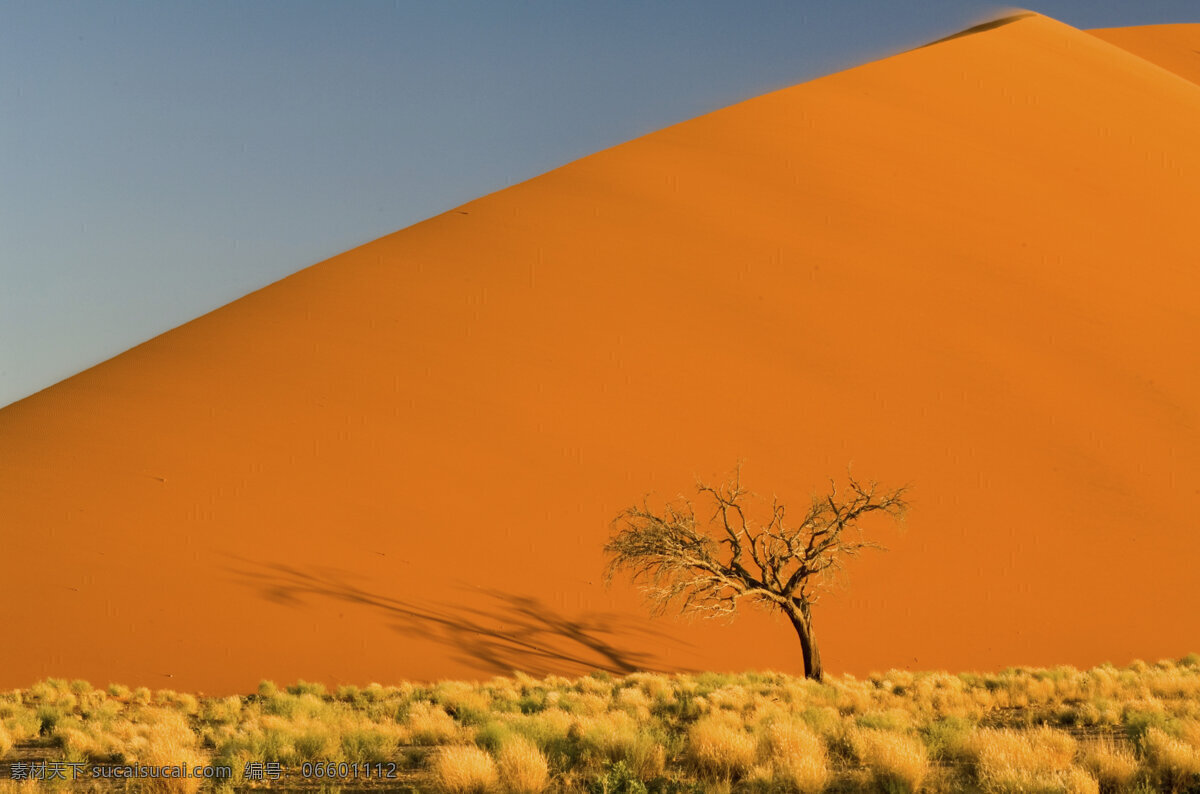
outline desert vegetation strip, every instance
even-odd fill
[[[264,681],[255,694],[218,698],[54,679],[0,695],[0,791],[41,790],[398,790],[464,792],[813,792],[830,791],[1131,792],[1200,790],[1200,654],[1181,659],[1083,670],[1015,668],[993,674],[891,671],[859,679],[843,674],[819,682],[777,673],[663,675],[651,673],[535,678],[521,674],[479,682],[326,687],[305,681],[283,688]],[[228,779],[187,776],[100,780],[88,774],[93,768],[119,766],[150,768],[229,768]],[[63,767],[84,772],[75,780],[39,780],[34,770]]]

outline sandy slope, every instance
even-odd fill
[[[647,620],[631,587],[602,588],[600,572],[608,519],[647,491],[671,495],[744,459],[748,484],[799,501],[851,462],[860,476],[913,485],[915,507],[905,533],[882,532],[892,551],[856,563],[848,587],[820,605],[817,622],[829,670],[860,673],[895,666],[956,669],[1155,658],[1198,650],[1200,589],[1196,587],[1200,385],[1195,214],[1200,198],[1200,88],[1094,36],[1036,15],[754,99],[594,155],[314,266],[0,412],[0,518],[5,546],[0,619],[10,651],[0,656],[0,687],[54,675],[221,692],[250,689],[260,678],[352,681],[486,676],[510,668],[573,673],[588,666],[800,670],[797,642],[784,622],[753,613],[730,625]]]
[[[1200,83],[1200,24],[1174,24],[1088,30],[1089,33],[1173,72],[1182,77],[1195,83]]]

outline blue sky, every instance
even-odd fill
[[[268,0],[229,2],[81,2],[0,0],[0,406],[15,401],[259,287],[364,242],[603,148],[734,102],[910,48],[1003,13],[999,4],[970,0],[806,2],[498,2],[319,2]],[[1200,20],[1195,0],[1128,2],[1050,0],[1034,9],[1081,28]]]

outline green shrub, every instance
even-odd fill
[[[39,735],[47,736],[51,734],[57,725],[65,716],[62,710],[57,705],[41,705],[36,711],[36,716],[39,723],[38,731]]]
[[[594,794],[648,794],[648,788],[642,781],[637,778],[624,761],[616,761],[608,765],[604,773],[596,777],[589,785],[588,791]]]
[[[903,731],[909,728],[911,724],[911,718],[908,713],[900,709],[891,709],[884,712],[875,711],[860,715],[855,718],[855,722],[859,727],[876,729],[896,732]]]
[[[329,730],[315,729],[310,729],[296,736],[293,741],[296,756],[301,761],[337,760],[337,753],[334,752],[336,739]]]
[[[352,763],[381,763],[389,761],[398,749],[398,742],[395,736],[376,729],[363,728],[350,730],[341,735],[341,750],[346,760]]]
[[[1164,712],[1143,710],[1127,710],[1123,719],[1123,724],[1126,735],[1135,745],[1140,746],[1147,730],[1151,728],[1156,728],[1163,731],[1169,735],[1178,735],[1178,729],[1177,722]]]
[[[964,743],[976,726],[973,721],[959,717],[948,717],[935,720],[922,727],[919,732],[931,757],[940,760],[962,760]]]
[[[312,695],[320,698],[326,696],[326,689],[324,685],[320,683],[307,682],[303,680],[299,680],[295,684],[288,686],[286,691],[290,694],[295,695]]]

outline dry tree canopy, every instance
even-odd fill
[[[682,496],[655,513],[646,502],[622,511],[613,522],[614,532],[604,549],[610,557],[605,576],[609,582],[618,572],[629,571],[658,614],[677,604],[682,612],[708,617],[732,616],[743,598],[763,606],[807,610],[848,559],[869,548],[885,548],[864,536],[859,520],[876,511],[901,521],[907,508],[906,487],[884,492],[875,481],[865,484],[849,475],[847,489],[832,481],[827,495],[815,496],[798,520],[789,520],[785,506],[774,496],[760,521],[754,521],[752,507],[757,498],[742,486],[740,464],[727,482],[714,486],[698,480],[697,493],[716,506],[707,521],[698,520],[694,503]]]

